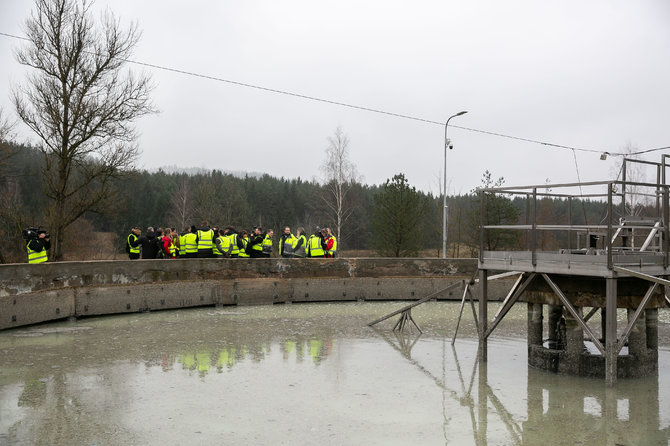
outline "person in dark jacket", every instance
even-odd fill
[[[292,234],[289,226],[284,227],[284,233],[280,237],[278,247],[279,245],[279,255],[284,258],[290,258],[294,256],[293,251],[294,253],[295,245],[297,242],[297,238]]]
[[[155,232],[153,227],[148,227],[146,235],[140,237],[139,241],[142,248],[142,259],[155,259],[157,255],[159,247]]]
[[[262,246],[265,235],[262,231],[262,227],[255,227],[249,238],[250,251],[249,253],[251,258],[259,258],[263,257],[262,252]]]

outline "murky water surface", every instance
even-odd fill
[[[413,310],[413,316],[425,333],[397,335],[391,330],[398,318],[383,322],[376,331],[365,324],[404,305],[400,303],[299,304],[275,306],[207,308],[86,319],[0,332],[0,445],[187,445],[192,444],[381,445],[406,444],[429,445],[541,445],[548,444],[621,445],[670,445],[670,312],[660,310],[659,376],[620,382],[611,390],[601,380],[560,376],[527,368],[525,304],[518,304],[490,338],[488,363],[476,362],[476,329],[468,307],[454,349],[451,343],[459,307],[457,303],[430,302]]]

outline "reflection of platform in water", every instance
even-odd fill
[[[667,444],[670,439],[670,427],[660,428],[658,379],[646,379],[638,382],[630,381],[625,389],[590,385],[576,387],[556,385],[556,376],[529,369],[527,388],[528,415],[523,424],[522,443],[526,445],[548,444],[548,429],[561,439],[560,444],[577,444],[569,437],[576,432],[580,433],[579,443],[591,445]],[[582,413],[582,417],[575,417],[574,413]]]
[[[479,323],[481,352],[485,360],[487,338],[512,305],[523,296],[528,303],[528,331],[529,363],[540,368],[578,375],[604,376],[610,385],[619,377],[638,377],[655,373],[658,366],[658,309],[670,301],[661,288],[670,284],[665,278],[669,273],[670,208],[668,186],[665,180],[665,154],[660,163],[624,159],[622,180],[615,181],[550,185],[496,188],[480,189],[481,213],[479,263],[481,290]],[[487,329],[487,280],[489,271],[517,271],[522,275],[493,321],[491,329]],[[490,224],[488,208],[508,201],[512,197],[522,197],[526,205],[525,224]],[[572,214],[573,205],[588,198],[602,201],[605,215],[599,224],[588,224],[584,210],[584,221],[576,222]],[[538,218],[538,209],[548,200],[567,200],[569,220],[560,225],[555,218]],[[657,181],[653,183],[630,182],[625,179],[629,163],[641,163],[656,168]],[[495,250],[501,234],[505,234],[525,245],[525,250]],[[544,251],[541,241],[549,235],[565,244],[559,251]],[[617,333],[617,308],[626,308],[628,324],[621,334]],[[587,322],[599,309],[601,313],[601,335],[597,336]],[[548,305],[548,339],[552,349],[544,346],[543,305]],[[598,350],[599,355],[591,355],[584,347],[585,338]],[[626,346],[629,354],[621,354]],[[583,309],[591,309],[585,316]]]
[[[434,383],[442,394],[443,401],[442,414],[445,439],[452,439],[453,413],[448,411],[448,399],[468,410],[473,444],[484,446],[491,444],[533,445],[540,444],[574,444],[578,443],[598,445],[623,444],[665,444],[670,438],[670,427],[661,429],[658,380],[650,379],[629,382],[625,387],[611,388],[581,381],[577,383],[571,377],[548,374],[528,368],[526,410],[520,411],[518,401],[510,401],[498,387],[490,382],[487,363],[479,360],[480,355],[471,356],[472,365],[463,364],[454,345],[448,346],[443,342],[441,372],[422,363],[412,352],[422,335],[394,331],[390,332],[375,329],[376,333],[411,364]],[[498,421],[505,429],[497,428]]]

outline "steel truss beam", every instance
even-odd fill
[[[484,336],[486,340],[506,315],[536,276],[536,273],[531,273],[527,279],[520,285],[523,275],[524,274],[520,274],[517,280],[509,292],[495,316]]]
[[[635,312],[632,318],[629,322],[624,333],[619,340],[617,340],[618,345],[617,348],[617,356],[627,341],[630,334],[635,324],[641,313],[644,309],[656,289],[660,285],[657,283],[652,283],[646,293],[643,299],[638,307]]]
[[[606,356],[606,351],[602,344],[597,338],[581,316],[556,284],[551,280],[547,274],[542,273],[542,276],[547,283],[552,289],[559,299],[568,310],[575,320],[581,325],[583,330],[590,336],[594,344],[603,356]]]

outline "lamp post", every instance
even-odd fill
[[[443,201],[443,216],[442,239],[442,258],[446,260],[447,234],[447,187],[447,149],[449,146],[449,140],[447,137],[447,133],[449,122],[452,118],[463,115],[469,112],[465,111],[462,111],[458,113],[449,117],[446,122],[445,127],[444,154],[444,168]]]

